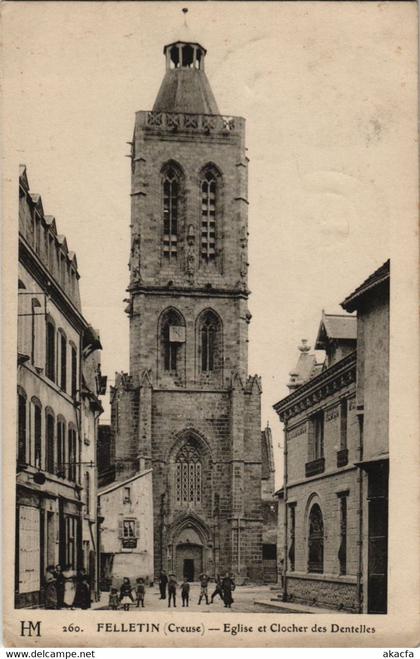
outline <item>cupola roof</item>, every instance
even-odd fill
[[[166,61],[166,72],[153,107],[153,111],[160,112],[175,112],[199,114],[220,114],[217,104],[204,69],[205,65],[206,50],[192,33],[186,22],[176,31],[176,36],[165,45],[163,50]]]

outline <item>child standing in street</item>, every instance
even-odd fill
[[[189,607],[189,599],[190,585],[188,582],[187,578],[184,578],[184,580],[182,584],[181,589],[182,606]]]
[[[209,604],[208,597],[208,584],[210,579],[209,578],[207,574],[204,573],[199,576],[200,582],[200,589],[201,587],[200,594],[198,604],[200,605],[203,598],[205,598],[206,604],[207,605]]]
[[[137,578],[136,583],[137,583],[136,587],[137,607],[141,606],[144,607],[145,591],[145,587],[144,580],[141,578]]]
[[[109,608],[113,610],[117,610],[118,608],[119,602],[119,598],[117,588],[111,588],[109,596]]]
[[[130,581],[127,577],[125,577],[121,586],[120,593],[120,601],[123,606],[123,610],[128,611],[130,607],[130,603],[134,603],[134,601],[132,593],[132,589]]]

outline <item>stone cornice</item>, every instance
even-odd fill
[[[238,298],[247,299],[250,293],[249,290],[219,288],[195,287],[197,288],[174,286],[160,286],[146,285],[133,283],[126,290],[132,294],[157,295],[172,296],[181,295],[189,297],[197,297],[212,298],[216,297],[231,298]]]
[[[347,356],[304,384],[288,396],[277,403],[273,407],[279,416],[281,421],[286,421],[290,418],[313,406],[327,397],[352,383],[356,381],[356,350]]]

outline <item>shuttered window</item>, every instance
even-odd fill
[[[71,394],[74,399],[77,393],[77,350],[73,345],[71,348]]]
[[[65,472],[66,450],[65,452],[66,443],[65,438],[66,434],[65,421],[62,419],[58,419],[57,424],[57,474],[60,478],[65,476]]]
[[[76,431],[73,427],[69,427],[68,434],[68,466],[67,471],[68,479],[74,482],[76,481],[77,471],[77,440]]]
[[[39,509],[33,507],[20,505],[18,515],[19,513],[19,593],[28,593],[38,591],[40,587],[40,513]]]
[[[54,416],[50,413],[47,412],[46,417],[46,470],[50,473],[54,473],[55,447],[54,445],[55,441],[54,433],[55,427],[55,423]]]
[[[34,462],[33,461],[34,466],[40,469],[42,466],[42,420],[41,405],[37,399],[33,399],[32,403],[33,405],[33,432]]]
[[[55,351],[55,326],[49,318],[46,324],[46,376],[55,383],[56,376]]]
[[[60,386],[63,391],[67,391],[67,342],[66,337],[63,332],[59,332],[60,350]]]
[[[22,391],[19,391],[18,396],[18,465],[25,465],[27,462],[27,401],[26,397]]]

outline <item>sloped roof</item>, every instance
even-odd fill
[[[153,111],[162,112],[173,112],[203,114],[220,114],[218,107],[207,77],[203,70],[182,68],[167,70],[158,93],[155,103],[153,107]]]
[[[37,193],[34,193],[30,192],[29,194],[32,201],[37,207],[43,217],[44,214],[42,200],[41,195]]]
[[[275,469],[273,452],[271,428],[267,424],[267,427],[261,431],[262,464],[262,479],[268,479],[272,473],[274,473]]]
[[[44,219],[46,224],[50,230],[53,234],[57,235],[57,231],[55,217],[51,215],[44,215]]]
[[[298,349],[300,353],[296,366],[290,373],[290,380],[288,384],[289,388],[295,388],[303,384],[317,375],[322,370],[323,364],[318,361],[316,355],[310,352],[310,346],[308,346],[306,340],[302,340],[302,342]]]
[[[68,252],[68,247],[66,237],[62,234],[61,234],[57,236],[57,242],[62,246],[65,251],[66,255]]]
[[[373,289],[383,283],[389,280],[390,276],[390,258],[386,262],[375,271],[357,288],[348,296],[344,300],[341,304],[344,310],[351,312],[357,310],[358,307],[363,297]]]
[[[356,341],[357,337],[357,317],[344,314],[327,314],[323,313],[315,344],[315,349],[325,349],[325,341],[340,340],[352,340]]]
[[[112,483],[103,487],[104,488],[98,488],[98,497],[119,488],[123,487],[136,480],[152,472],[152,469],[147,469],[147,470],[140,472],[129,478],[123,481],[115,481]]]

